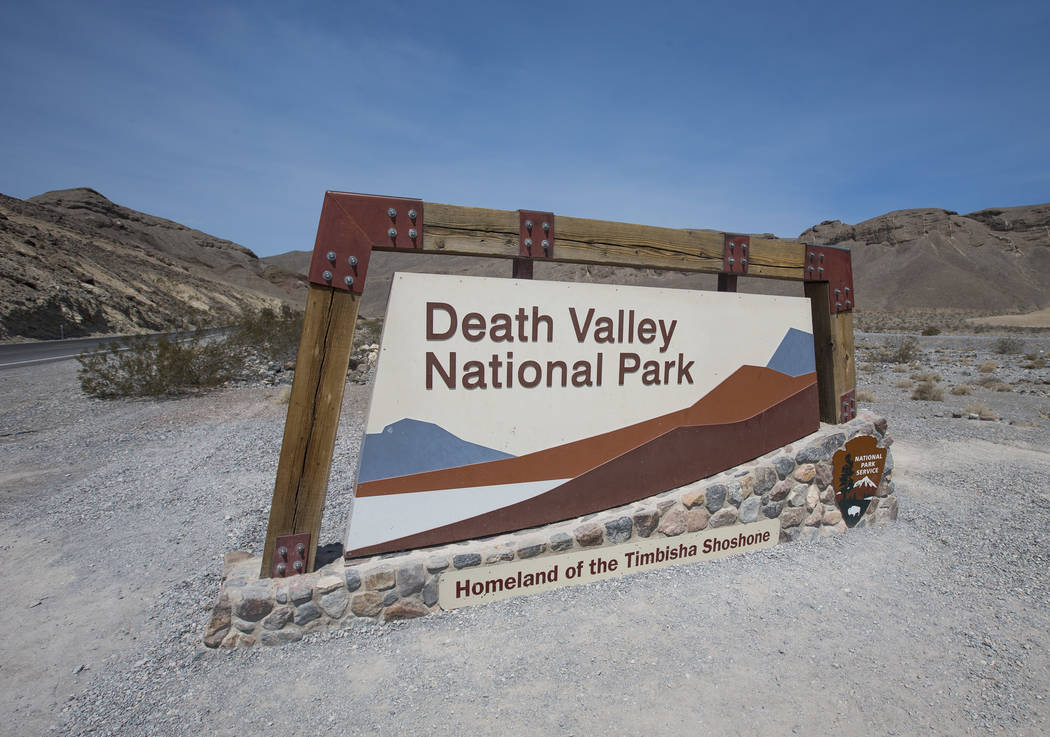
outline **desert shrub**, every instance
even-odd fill
[[[900,365],[892,366],[892,371],[896,373],[904,373],[908,371],[907,366]]]
[[[997,419],[997,415],[990,410],[984,403],[976,402],[969,405],[965,408],[966,413],[979,416],[982,419]]]
[[[935,327],[929,326],[921,330],[921,335],[926,336],[935,336],[941,334],[941,330]]]
[[[978,378],[975,383],[979,386],[987,388],[995,385],[1001,382],[997,377],[990,375],[986,375]]]
[[[878,352],[878,356],[880,360],[887,362],[900,364],[914,361],[920,354],[918,342],[916,338],[912,336],[908,336],[884,342]]]
[[[284,304],[278,312],[268,307],[257,310],[243,310],[227,339],[231,349],[254,353],[259,359],[267,361],[281,361],[294,359],[302,330],[303,313],[294,309]]]
[[[913,381],[926,382],[939,382],[942,380],[942,376],[937,373],[913,373],[910,377]]]
[[[895,388],[908,389],[912,387],[912,380],[902,380],[895,382]]]
[[[990,373],[994,371],[998,368],[998,363],[994,361],[988,361],[983,363],[978,366],[978,371],[985,373]]]
[[[1006,336],[997,339],[994,345],[995,352],[999,354],[1016,354],[1021,352],[1024,344],[1020,338]]]
[[[227,349],[223,340],[205,341],[195,334],[182,340],[172,340],[165,336],[154,339],[146,337],[130,337],[107,344],[103,350],[78,356],[78,376],[83,393],[100,398],[173,395],[196,389],[205,389],[220,386],[231,378],[235,367],[235,359]]]
[[[951,388],[950,393],[957,396],[966,395],[972,394],[972,388],[965,384],[961,384],[963,385],[958,385]]]
[[[1027,363],[1022,364],[1022,368],[1029,369],[1041,369],[1046,367],[1047,363],[1046,359],[1040,356],[1032,356]]]
[[[870,392],[864,391],[858,391],[856,395],[856,400],[862,402],[873,402],[877,401],[875,395]]]
[[[990,387],[991,388],[998,392],[1011,392],[1014,390],[1011,384],[1004,382],[1000,381]]]
[[[870,372],[875,370],[875,365],[872,363],[863,363],[857,367],[860,371],[865,372]]]
[[[915,400],[932,401],[943,401],[943,388],[930,381],[922,381],[916,386],[911,395],[911,399]]]

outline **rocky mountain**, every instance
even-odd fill
[[[246,307],[278,306],[282,303],[304,304],[307,289],[302,276],[262,261],[247,248],[167,220],[119,206],[92,189],[83,188],[50,192],[25,200],[0,195],[0,339],[40,339],[100,333],[154,331],[199,324],[207,319],[224,320]]]
[[[1004,208],[988,209],[964,215],[941,209],[897,210],[854,225],[828,220],[801,233],[800,241],[850,247],[853,254],[858,309],[896,311],[915,309],[935,309],[980,312],[1027,312],[1050,306],[1050,204]]]

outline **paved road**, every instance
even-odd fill
[[[0,370],[30,365],[71,359],[84,352],[96,352],[103,345],[126,336],[109,336],[43,341],[39,342],[6,344],[0,345]],[[147,337],[155,338],[164,335],[173,337],[181,333],[153,333]],[[227,328],[211,328],[199,332],[209,334],[222,331]]]

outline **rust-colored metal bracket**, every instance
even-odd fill
[[[419,249],[423,248],[423,201],[418,199],[389,197],[328,191],[325,195],[308,277],[311,283],[362,294],[372,247]]]
[[[309,559],[310,532],[279,536],[277,536],[271,576],[276,578],[285,577],[306,573]]]
[[[555,223],[554,213],[538,211],[519,210],[519,256],[525,258],[553,258],[554,253]]]
[[[746,235],[725,233],[724,238],[724,251],[722,272],[726,274],[735,275],[747,274],[750,260],[750,236]]]
[[[825,281],[829,283],[829,298],[830,310],[832,314],[851,311],[855,303],[851,253],[849,249],[831,246],[805,245],[804,281]]]
[[[840,396],[840,424],[847,422],[857,417],[855,390],[851,390]]]

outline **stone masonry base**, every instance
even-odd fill
[[[824,425],[815,433],[781,449],[717,475],[627,505],[579,518],[494,537],[419,550],[346,561],[339,559],[310,574],[281,579],[259,579],[261,558],[244,553],[228,554],[220,592],[203,640],[208,647],[247,647],[295,642],[308,632],[346,627],[362,620],[385,622],[415,618],[438,610],[438,581],[442,571],[489,565],[623,543],[636,538],[673,537],[683,533],[779,518],[781,543],[846,533],[847,527],[835,503],[831,461],[834,453],[857,434],[873,434],[884,448],[891,445],[886,419],[863,411],[858,418],[843,426]],[[898,512],[892,477],[893,459],[888,451],[882,482],[858,528],[895,520]]]

